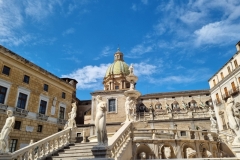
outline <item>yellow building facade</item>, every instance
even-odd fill
[[[67,113],[71,111],[71,105],[72,101],[76,101],[76,88],[77,80],[66,78],[60,78],[52,74],[13,52],[0,45],[0,109],[0,129],[2,128],[7,117],[6,110],[12,110],[16,119],[14,129],[10,134],[10,151],[12,152],[29,144],[29,143],[32,138],[35,142],[59,131],[63,129],[65,123],[68,118]]]

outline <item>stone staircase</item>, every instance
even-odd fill
[[[47,157],[46,160],[74,160],[85,159],[89,159],[94,158],[94,157],[91,150],[93,146],[96,146],[97,144],[97,142],[88,142],[86,143],[75,143],[64,148],[65,149],[60,150],[52,156],[51,157]]]

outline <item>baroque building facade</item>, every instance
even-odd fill
[[[15,53],[0,45],[0,118],[0,128],[2,128],[5,122],[6,116],[6,110],[12,110],[15,117],[15,122],[14,129],[9,136],[10,136],[10,151],[12,152],[29,144],[31,139],[35,142],[53,134],[63,129],[67,119],[67,113],[71,111],[71,105],[72,101],[77,101],[76,94],[76,87],[77,81],[69,78],[60,78],[52,74]]]

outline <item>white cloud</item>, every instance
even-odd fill
[[[67,35],[72,34],[76,31],[75,30],[74,28],[70,28],[68,29],[62,33],[63,36]]]
[[[137,54],[140,55],[146,53],[154,51],[153,50],[153,45],[151,46],[145,46],[144,44],[141,44],[134,46],[131,50],[130,52],[133,54]]]
[[[223,21],[218,22],[210,23],[204,26],[200,29],[195,31],[194,33],[196,37],[196,41],[195,41],[197,45],[208,44],[213,44],[226,43],[224,44],[230,43],[239,39],[240,35],[239,28],[240,28],[240,24],[230,24]]]
[[[82,68],[77,69],[77,70],[72,72],[72,73],[65,75],[60,76],[63,77],[67,77],[75,79],[78,81],[77,88],[81,90],[86,89],[92,89],[96,90],[97,89],[101,89],[102,87],[101,82],[102,82],[107,69],[110,64],[102,64],[99,66],[91,66],[93,65],[86,66]]]
[[[112,48],[108,46],[104,47],[104,48],[101,53],[101,56],[110,56],[108,55],[112,54]]]
[[[177,73],[178,72],[172,73],[166,73],[170,75],[167,75],[161,78],[157,78],[157,79],[153,77],[150,77],[149,80],[150,83],[162,85],[177,84],[181,84],[196,83],[202,81],[207,81],[208,79],[212,74],[209,69],[205,68],[196,68],[198,69],[193,69],[185,70],[185,72],[181,72],[181,74]]]
[[[134,70],[134,74],[137,76],[149,76],[155,73],[157,68],[157,66],[145,63],[146,62],[143,62],[139,63],[135,63],[133,64]]]
[[[202,17],[203,18],[205,15],[206,14],[201,12],[187,11],[187,12],[183,14],[185,15],[180,16],[180,19],[185,23],[191,24],[192,23],[199,23]]]

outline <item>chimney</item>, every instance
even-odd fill
[[[239,53],[240,51],[240,41],[236,44],[236,48]]]

